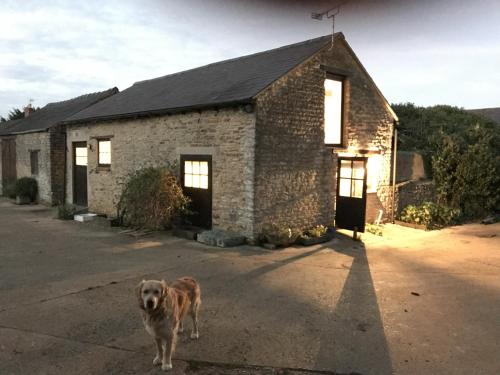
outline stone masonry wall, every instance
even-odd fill
[[[17,178],[26,177],[32,177],[36,178],[38,185],[39,203],[51,204],[52,201],[50,170],[50,138],[48,132],[35,132],[37,133],[18,134],[16,137],[16,158]],[[30,152],[35,150],[39,150],[38,157],[38,175],[31,176],[31,165]]]
[[[1,136],[0,138],[0,196],[3,195],[3,190],[2,167],[2,159],[1,161],[2,155],[2,145]]]
[[[436,190],[434,182],[430,180],[424,181],[420,180],[418,181],[409,181],[397,184],[396,187],[395,212],[397,218],[401,214],[402,210],[409,205],[420,205],[427,201],[435,202],[436,198]]]
[[[51,203],[54,205],[59,204],[64,202],[65,192],[65,185],[66,141],[65,126],[57,126],[49,129],[50,149],[51,193]]]
[[[390,199],[384,192],[383,187],[390,185],[391,148],[393,125],[392,115],[369,78],[356,61],[343,40],[336,39],[333,49],[327,47],[269,87],[257,97],[255,205],[256,235],[266,223],[273,222],[286,226],[304,228],[319,224],[330,224],[334,217],[338,149],[333,151],[324,146],[324,81],[326,74],[320,64],[350,72],[345,82],[345,142],[349,148],[343,153],[351,153],[358,149],[374,149],[382,155],[379,171],[381,176],[375,199],[384,209],[386,217],[390,209]]]
[[[179,162],[181,154],[212,154],[213,202],[212,220],[214,228],[236,231],[250,237],[253,232],[253,191],[255,124],[255,113],[245,113],[240,107],[148,118],[97,123],[90,125],[75,125],[67,127],[67,173],[66,198],[68,202],[72,202],[72,142],[87,141],[90,148],[88,152],[88,199],[90,211],[116,216],[116,206],[121,190],[121,184],[129,173],[144,166],[153,165],[163,165],[169,162]],[[100,170],[97,166],[97,137],[107,137],[111,137],[112,157],[111,170]]]

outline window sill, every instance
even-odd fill
[[[109,165],[99,165],[98,167],[97,165],[96,171],[99,172],[106,172],[111,171],[111,166]]]

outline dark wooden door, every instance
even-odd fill
[[[210,155],[181,155],[181,181],[184,194],[189,197],[191,201],[190,206],[191,213],[186,216],[185,221],[194,226],[210,229],[212,224],[212,159]]]
[[[16,147],[15,138],[10,138],[8,139],[3,139],[1,140],[2,176],[2,184],[3,188],[15,183],[17,178],[16,161]]]
[[[88,203],[87,198],[87,166],[88,162],[87,153],[87,146],[86,142],[74,142],[73,145],[73,202],[75,205],[82,206],[86,207]]]
[[[338,159],[338,169],[335,224],[339,228],[346,229],[360,232],[364,232],[365,228],[366,202],[366,170],[367,158],[363,157],[343,157]]]

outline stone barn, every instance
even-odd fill
[[[66,142],[65,128],[60,124],[65,119],[109,96],[116,93],[118,89],[114,88],[106,91],[84,95],[65,101],[50,103],[35,112],[29,107],[25,107],[25,118],[8,122],[0,127],[1,168],[0,172],[2,176],[0,186],[0,191],[3,186],[15,183],[17,178],[26,177],[33,177],[38,181],[39,201],[46,204],[56,204],[64,202]]]
[[[65,122],[67,131],[67,159],[66,202],[89,206],[89,211],[114,216],[123,181],[129,173],[144,166],[177,163],[183,190],[192,198],[193,222],[201,227],[234,231],[252,239],[257,238],[264,225],[272,223],[282,226],[304,229],[320,224],[331,225],[334,221],[338,227],[363,231],[365,222],[388,216],[391,210],[390,184],[393,134],[397,117],[341,33],[336,33],[333,41],[331,35],[140,82],[72,116]]]

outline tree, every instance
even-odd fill
[[[430,107],[418,107],[411,103],[393,105],[393,107],[400,119],[399,138],[398,146],[401,150],[416,151],[422,153],[427,162],[432,165],[432,173],[436,186],[438,202],[461,210],[465,217],[472,218],[479,217],[493,210],[500,208],[500,126],[487,119],[456,107],[442,105]]]

